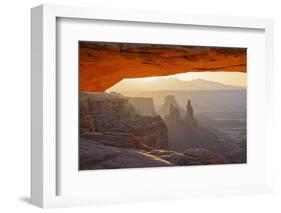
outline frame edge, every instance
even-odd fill
[[[108,13],[101,15],[106,11],[104,10],[96,14],[91,12],[96,8],[84,8],[72,6],[67,6],[51,5],[47,4],[38,6],[31,9],[31,203],[42,208],[51,207],[65,206],[65,200],[61,197],[56,197],[55,190],[48,188],[56,185],[55,179],[53,175],[56,171],[50,171],[56,161],[55,157],[55,153],[49,153],[56,148],[52,143],[53,135],[49,136],[49,132],[55,127],[48,129],[53,122],[54,118],[48,118],[48,116],[52,116],[54,112],[52,103],[47,102],[55,97],[54,93],[56,89],[52,81],[55,71],[53,63],[55,60],[55,56],[51,54],[55,48],[55,23],[56,17],[78,18],[82,10],[86,14],[81,18],[96,18],[108,20],[116,18],[124,21],[128,17],[116,12],[112,14]],[[203,26],[217,26],[215,23],[219,22],[218,27],[229,21],[229,27],[249,28],[249,27],[267,30],[272,33],[272,20],[263,18],[252,18],[230,17],[223,21],[218,21],[218,17],[214,16],[197,16],[192,15],[189,22],[194,22],[194,20],[201,17],[200,25],[204,22]],[[185,16],[177,18],[174,15],[172,22],[170,18],[163,19],[163,15],[159,15],[150,22],[159,23],[176,24],[186,22]],[[273,71],[273,66],[272,61],[266,62],[271,64],[266,68]],[[246,21],[242,24],[237,24],[234,19],[238,18],[241,21]],[[131,18],[132,21],[139,21],[139,17],[137,13],[136,18]],[[70,206],[77,205],[74,201]],[[207,22],[207,17],[213,17]],[[273,46],[270,41],[269,46]],[[95,202],[89,201],[93,205]],[[150,17],[150,13],[146,14]],[[129,15],[132,16],[132,11]]]
[[[39,207],[43,207],[43,6],[41,5],[31,9],[31,203]]]

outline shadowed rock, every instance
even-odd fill
[[[175,152],[175,151],[155,150],[150,151],[149,154],[151,154],[168,161],[176,165],[182,166],[193,165],[197,165],[218,164],[226,164],[230,162],[220,155],[217,154],[206,149],[188,149],[183,153]]]
[[[173,106],[173,104],[172,105],[171,103],[170,110],[169,114],[165,116],[164,121],[164,122],[169,125],[178,124],[176,123],[180,122],[181,118],[180,117],[180,113],[178,108]]]
[[[184,119],[185,122],[189,124],[196,125],[197,125],[197,121],[194,116],[194,113],[193,108],[191,104],[191,100],[188,100],[186,110],[187,108],[186,113],[186,115]]]
[[[206,149],[187,149],[184,153],[184,155],[191,157],[196,161],[201,162],[199,163],[203,165],[216,164],[226,164],[230,163],[229,161],[224,158],[224,157],[220,155],[210,151]]]
[[[187,156],[181,153],[173,151],[155,150],[152,151],[148,153],[151,154],[153,154],[152,153],[160,158],[168,161],[176,165],[180,166],[195,165],[199,165],[200,163],[200,161],[199,160],[192,157]]]
[[[206,149],[187,149],[183,154],[175,151],[159,150],[143,145],[137,138],[129,134],[105,133],[102,134],[98,133],[86,133],[81,135],[79,142],[79,160],[80,170],[98,169],[131,168],[151,167],[172,166],[204,165],[207,164],[222,164],[229,163],[225,158]]]
[[[172,166],[172,163],[152,155],[146,153],[140,150],[132,148],[126,148],[114,147],[102,144],[96,141],[91,139],[80,138],[79,145],[80,150],[79,155],[80,162],[79,163],[81,170],[100,169],[128,168],[154,167],[168,166]]]
[[[80,120],[80,133],[89,132],[95,132],[96,130],[92,122],[91,121],[84,112],[80,112],[80,116],[79,114]]]
[[[80,93],[80,108],[83,109],[90,121],[94,124],[96,132],[102,133],[106,132],[123,133],[127,133],[135,136],[144,144],[148,146],[160,149],[165,149],[168,147],[168,143],[167,128],[164,122],[160,116],[146,116],[138,115],[134,107],[128,102],[128,98],[122,96],[106,94],[107,93]]]
[[[120,150],[119,150],[116,148],[108,146],[105,146],[93,140],[83,139],[85,138],[80,138],[79,145],[79,155],[80,165],[84,166],[85,165],[93,163],[97,163],[109,158],[113,157],[119,154],[120,154]]]
[[[174,122],[169,121],[172,119],[166,119],[164,120],[169,130],[168,132],[169,142],[169,148],[175,151],[179,152],[183,152],[187,149],[194,149],[198,148],[200,150],[205,149],[218,154],[222,156],[228,160],[232,162],[240,162],[241,156],[240,149],[236,144],[232,143],[227,143],[220,141],[218,137],[212,132],[206,128],[199,125],[194,115],[194,111],[190,100],[188,100],[186,110],[186,116],[182,119],[177,121],[173,120]],[[165,118],[170,118],[174,113],[175,109],[172,107],[169,115]],[[204,153],[208,154],[207,152]]]
[[[181,107],[180,109],[180,107],[176,100],[174,95],[170,95],[166,96],[163,104],[158,113],[159,113],[159,114],[163,119],[171,113],[171,105],[173,108],[177,108],[179,112],[180,116],[184,116],[185,112]]]
[[[147,150],[152,150],[152,148],[141,143],[139,139],[135,136],[131,134],[123,133],[108,132],[100,133],[92,133],[88,132],[81,135],[81,137],[95,141],[100,143],[104,145],[116,147],[125,148],[133,148]]]
[[[133,105],[136,110],[137,114],[145,116],[153,116],[157,115],[155,113],[154,107],[153,100],[152,98],[138,97],[129,97],[128,99],[129,103]]]

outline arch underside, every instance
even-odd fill
[[[199,72],[210,71],[215,72],[219,71],[236,72],[246,72],[247,48],[209,47],[185,46],[166,45],[135,44],[92,42],[79,42],[79,61],[80,83],[80,91],[98,92],[102,92],[109,88],[120,81],[125,78],[138,78],[156,76],[163,76],[189,72]]]

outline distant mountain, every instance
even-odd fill
[[[152,91],[175,90],[187,91],[210,90],[237,90],[246,89],[242,87],[226,85],[221,83],[199,79],[188,81],[184,81],[180,80],[177,78],[159,78],[157,79],[152,80],[144,81],[146,80],[130,79],[125,79],[119,82],[119,83],[108,89],[108,91],[114,91],[118,92],[127,91]]]

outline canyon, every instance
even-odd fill
[[[93,124],[97,132],[103,133],[105,132],[129,133],[138,137],[142,143],[147,145],[153,147],[161,149],[166,149],[168,146],[167,128],[161,117],[157,115],[153,116],[145,116],[139,115],[133,105],[129,103],[129,99],[121,96],[103,93],[80,93],[80,110],[86,114]]]
[[[246,147],[239,143],[235,143],[228,138],[224,141],[225,137],[221,138],[218,137],[220,131],[215,131],[211,128],[206,126],[202,126],[200,122],[197,121],[194,114],[194,110],[191,103],[191,100],[187,100],[186,113],[184,117],[180,117],[180,109],[175,106],[179,106],[173,97],[171,97],[167,100],[172,100],[172,103],[167,103],[165,98],[165,105],[170,104],[170,110],[165,116],[164,121],[168,129],[168,134],[169,148],[174,151],[183,152],[187,149],[192,148],[202,148],[216,153],[224,157],[232,163],[241,163],[246,162]],[[202,124],[204,122],[201,120]]]
[[[246,142],[247,138],[246,105],[247,100],[246,85],[247,59],[247,48],[241,48],[197,46],[162,44],[153,44],[79,41],[79,114],[80,118],[79,139],[79,166],[80,170],[98,169],[134,168],[149,167],[199,165],[237,163],[247,163],[247,149]]]
[[[158,115],[148,116],[140,115],[132,104],[131,105],[128,98],[119,94],[95,93],[84,92],[80,94],[80,128],[79,151],[79,166],[80,170],[99,169],[130,168],[152,167],[173,166],[202,165],[213,164],[225,164],[231,162],[220,154],[203,147],[194,147],[190,146],[180,150],[173,149],[168,134],[169,131],[166,122]],[[187,116],[184,121],[190,125],[197,125],[197,122],[193,116]],[[191,103],[187,106],[187,113],[189,114],[193,111]],[[147,99],[143,99],[146,106],[147,104]],[[176,122],[181,121],[179,116]],[[172,110],[177,111],[174,107]]]

